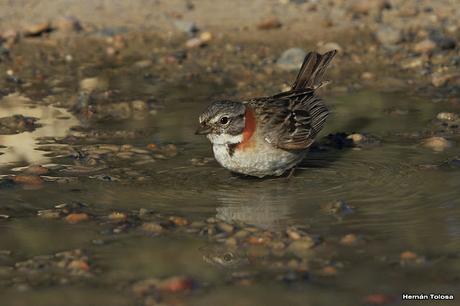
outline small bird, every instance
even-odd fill
[[[254,98],[241,101],[224,100],[213,102],[199,117],[199,126],[195,134],[206,135],[213,145],[213,150],[216,160],[224,167],[233,172],[261,178],[267,176],[280,176],[288,170],[293,169],[303,160],[315,138],[322,128],[328,115],[328,110],[323,100],[315,94],[315,90],[323,85],[322,78],[328,66],[336,54],[336,49],[322,54],[315,52],[309,52],[305,58],[295,81],[290,90],[271,96]]]

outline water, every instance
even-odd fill
[[[425,99],[396,94],[365,92],[327,97],[333,112],[319,141],[321,148],[313,150],[292,178],[258,180],[233,175],[212,161],[202,166],[193,166],[191,158],[211,157],[211,147],[205,138],[194,135],[198,115],[205,105],[205,97],[216,89],[201,83],[194,89],[202,94],[191,100],[192,90],[176,91],[166,88],[141,90],[158,90],[158,95],[168,95],[168,104],[156,114],[139,121],[101,122],[89,126],[103,131],[120,129],[131,130],[142,128],[145,132],[131,139],[105,139],[104,143],[131,144],[144,149],[148,143],[175,143],[179,149],[176,156],[138,167],[118,159],[101,170],[84,173],[65,174],[63,169],[76,163],[71,156],[54,157],[40,148],[44,137],[63,138],[73,126],[82,124],[69,112],[52,106],[34,105],[33,101],[17,96],[4,97],[0,105],[0,116],[13,113],[38,117],[42,126],[34,131],[1,137],[2,151],[0,158],[3,175],[18,173],[10,169],[31,164],[61,164],[50,176],[73,176],[78,180],[66,184],[46,183],[30,190],[19,186],[0,186],[0,213],[10,215],[11,219],[0,219],[0,250],[9,250],[12,254],[0,256],[0,287],[3,305],[137,305],[130,290],[132,283],[146,278],[188,274],[203,285],[191,294],[169,300],[171,304],[203,305],[360,305],[369,294],[383,294],[399,301],[402,293],[426,292],[459,294],[460,206],[458,187],[460,180],[460,168],[426,167],[426,165],[438,165],[460,154],[458,145],[438,153],[422,147],[419,142],[432,128],[432,121],[439,111],[460,111]],[[95,216],[105,216],[114,211],[132,212],[142,208],[167,214],[184,216],[192,220],[203,220],[210,217],[252,225],[265,230],[278,230],[294,224],[306,226],[309,232],[322,237],[323,242],[307,256],[312,272],[309,280],[290,283],[278,280],[276,273],[252,261],[230,268],[215,266],[203,259],[203,251],[213,242],[206,238],[178,231],[152,238],[135,228],[118,234],[108,231],[113,227],[101,217],[74,225],[61,220],[47,220],[36,216],[38,210],[49,209],[60,203],[85,203]],[[93,276],[72,279],[69,283],[59,284],[52,280],[36,282],[24,287],[17,285],[34,279],[34,274],[25,275],[7,270],[16,262],[39,256],[74,249],[84,249],[90,254]],[[337,132],[357,132],[369,135],[374,142],[359,148],[336,149],[326,145],[326,134]],[[235,269],[256,270],[263,275],[247,286],[227,282]],[[326,214],[322,205],[342,199],[352,207],[352,213],[344,216]],[[408,250],[424,257],[426,263],[405,268],[399,264],[400,253]],[[355,246],[343,246],[337,241],[351,232],[364,240]],[[117,168],[131,168],[148,179],[142,181],[128,180]],[[337,276],[323,276],[314,269],[325,263],[337,267]],[[121,180],[110,182],[89,177],[97,174],[117,175]],[[85,144],[84,139],[69,146]]]

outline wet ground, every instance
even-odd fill
[[[458,189],[460,178],[459,119],[460,107],[455,86],[436,89],[419,80],[416,75],[390,67],[380,72],[384,59],[362,67],[374,54],[345,53],[332,67],[328,78],[334,80],[322,92],[332,112],[323,133],[293,177],[261,180],[232,175],[213,160],[209,141],[194,134],[198,115],[211,100],[222,97],[232,98],[275,93],[289,85],[296,73],[279,69],[276,62],[284,47],[220,39],[204,47],[184,49],[185,37],[166,38],[148,35],[117,35],[98,32],[74,38],[29,38],[13,45],[0,62],[3,77],[0,81],[0,289],[3,305],[233,305],[402,305],[401,293],[460,294],[460,204]],[[439,305],[455,305],[456,301],[437,301]],[[314,49],[310,41],[298,44]],[[432,306],[433,300],[419,303]]]

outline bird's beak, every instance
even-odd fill
[[[211,128],[209,126],[205,125],[200,125],[197,129],[195,133],[197,135],[206,135],[210,133],[211,133]]]

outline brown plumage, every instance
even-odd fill
[[[300,162],[306,154],[306,149],[313,143],[316,136],[323,127],[328,114],[328,110],[323,100],[315,94],[315,90],[323,84],[322,79],[327,68],[338,51],[333,50],[322,54],[314,52],[308,53],[290,90],[272,96],[255,98],[240,102],[230,101],[219,101],[212,104],[207,109],[200,117],[200,127],[197,133],[206,134],[213,144],[214,154],[219,163],[232,171],[260,177],[267,175],[280,175]]]

